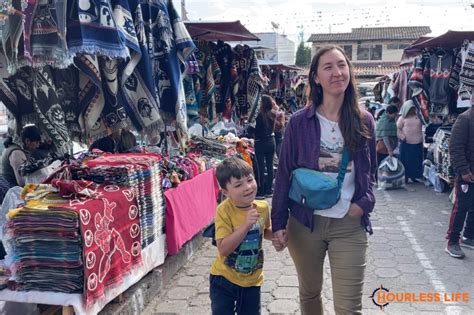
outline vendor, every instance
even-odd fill
[[[2,201],[9,188],[16,186],[24,186],[26,180],[19,173],[19,169],[21,165],[33,151],[39,147],[41,140],[41,135],[39,129],[35,126],[31,125],[23,128],[21,132],[21,137],[22,145],[18,145],[14,143],[12,137],[7,138],[4,143],[5,148],[6,148],[2,155],[1,161],[2,163],[0,170],[0,201]]]
[[[131,131],[127,130],[122,130],[121,135],[117,144],[117,151],[120,153],[127,153],[132,152],[137,149],[137,141],[135,136]]]

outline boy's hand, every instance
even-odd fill
[[[249,210],[248,211],[246,219],[246,225],[250,228],[252,225],[256,223],[259,218],[259,215],[256,208],[253,208]]]

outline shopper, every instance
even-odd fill
[[[422,177],[423,159],[423,143],[422,124],[416,113],[416,108],[412,100],[408,100],[403,105],[400,111],[400,116],[397,121],[397,132],[400,143],[400,160],[405,168],[405,181],[407,184],[410,178],[412,182],[416,182]]]
[[[275,129],[276,115],[272,109],[275,102],[273,98],[267,95],[262,95],[260,111],[256,119],[255,136],[255,143],[254,145],[255,153],[258,163],[258,168],[259,172],[258,179],[259,179],[258,186],[257,199],[262,199],[272,196],[273,174],[273,161],[276,149],[275,134]]]
[[[456,175],[455,184],[455,201],[450,218],[449,227],[447,234],[448,243],[445,250],[451,256],[457,258],[463,258],[465,255],[460,245],[468,248],[474,249],[474,153],[474,112],[471,108],[459,116],[453,126],[449,146],[449,152],[451,163]],[[460,240],[460,234],[464,227],[463,236]]]
[[[319,49],[312,61],[309,74],[311,104],[293,115],[286,128],[275,184],[271,216],[273,232],[273,244],[278,251],[284,249],[287,244],[297,272],[299,281],[299,294],[302,314],[323,314],[321,295],[323,280],[323,269],[326,253],[328,253],[331,271],[335,310],[337,314],[361,314],[364,274],[366,263],[366,253],[368,244],[366,231],[372,233],[369,217],[375,203],[373,188],[375,181],[376,162],[374,120],[371,114],[359,108],[352,66],[341,48],[336,46],[330,46]],[[350,153],[350,162],[345,173],[339,201],[329,209],[313,210],[289,199],[292,172],[299,168],[315,169],[328,172],[330,176],[336,178],[341,158],[341,152],[345,147]]]
[[[27,157],[35,150],[39,147],[41,140],[41,134],[38,128],[34,124],[23,128],[20,135],[22,144],[20,145],[14,143],[12,137],[7,138],[4,144],[6,149],[2,155],[2,163],[0,171],[0,203],[2,202],[6,193],[11,187],[18,186],[24,187],[25,181],[24,177],[20,175],[19,170],[22,163],[27,160]]]
[[[380,164],[382,160],[389,156],[394,156],[394,152],[398,144],[397,129],[396,120],[398,113],[398,108],[394,105],[389,105],[386,110],[382,114],[376,124],[377,151],[377,165],[381,165]]]
[[[216,176],[222,192],[227,198],[218,206],[215,219],[215,235],[218,251],[218,255],[211,268],[210,275],[210,294],[212,313],[216,315],[225,314],[260,314],[260,290],[263,280],[263,259],[262,238],[271,239],[272,235],[270,226],[268,202],[255,200],[257,188],[252,169],[244,160],[237,157],[226,158],[217,168]]]

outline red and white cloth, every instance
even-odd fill
[[[70,199],[69,204],[62,207],[75,210],[80,216],[80,226],[83,243],[84,279],[84,295],[86,307],[90,307],[95,301],[103,297],[107,287],[120,283],[126,273],[130,272],[133,267],[141,263],[141,247],[139,217],[136,197],[131,189],[125,189],[115,185],[98,185],[89,181],[75,181],[53,180],[52,184],[59,189],[61,195]]]

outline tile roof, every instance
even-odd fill
[[[371,63],[361,63],[353,62],[354,68],[354,75],[357,77],[374,76],[378,76],[389,75],[396,72],[400,70],[399,62],[389,62],[375,63],[377,64]]]
[[[330,33],[312,34],[308,40],[308,42],[328,42],[347,41],[370,40],[415,40],[424,35],[432,32],[429,26],[409,26],[407,27],[390,27],[358,28],[353,28],[351,33]]]

